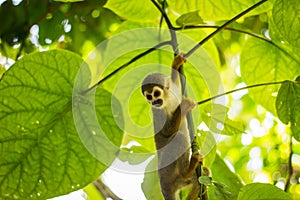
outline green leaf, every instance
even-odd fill
[[[285,81],[281,86],[281,88],[280,88],[277,96],[276,103],[277,114],[279,118],[283,123],[287,124],[291,121],[291,129],[292,133],[296,140],[300,141],[300,105],[300,86],[299,82],[297,82]]]
[[[207,185],[211,185],[212,183],[212,178],[207,176],[200,176],[198,179],[198,181],[202,184]]]
[[[146,168],[145,173],[144,179],[142,185],[142,189],[146,198],[146,199],[157,200],[162,200],[165,198],[163,198],[159,182],[158,174],[157,170],[152,171],[154,170],[151,169],[157,169],[157,156],[155,156],[150,162]]]
[[[292,199],[289,194],[283,191],[275,186],[270,184],[258,183],[254,183],[246,185],[245,185],[241,190],[238,196],[238,200],[290,200]]]
[[[202,24],[204,23],[202,18],[200,17],[199,12],[200,11],[196,11],[192,12],[186,13],[182,15],[176,20],[176,24],[179,26],[184,26],[193,25]]]
[[[77,72],[84,61],[77,55],[68,51],[55,50],[27,55],[13,65],[6,73],[0,83],[0,166],[0,199],[45,199],[74,191],[88,184],[98,177],[108,166],[101,163],[92,155],[87,150],[78,134],[73,117],[72,106],[73,85]],[[113,130],[113,132],[107,132],[107,137],[112,138],[115,145],[119,145],[122,137],[121,131],[108,127],[115,127],[110,107],[111,94],[102,89],[98,91],[95,97],[96,103],[94,109],[99,118],[100,124],[106,124],[103,129]],[[100,152],[100,148],[95,146],[102,155],[113,156],[115,152]],[[73,102],[76,104],[76,98]]]
[[[209,199],[212,200],[219,200],[236,199],[238,195],[240,189],[243,185],[241,181],[237,175],[231,171],[223,160],[217,155],[213,164],[211,167],[212,175],[213,182],[215,186],[213,187],[209,187]]]
[[[228,118],[228,108],[222,105],[218,104],[208,104],[202,107],[201,108],[201,117],[203,121],[207,124],[210,130],[216,133],[218,133],[226,135],[231,135],[240,134],[244,132],[245,128],[243,124],[239,122],[234,121]]]
[[[214,191],[215,195],[214,197],[218,197],[218,199],[230,200],[232,198],[232,194],[229,190],[228,186],[222,183],[217,182],[213,181],[213,184],[215,192]]]
[[[291,107],[295,99],[294,100],[294,96],[290,96],[288,95],[293,95],[294,91],[290,91],[293,90],[292,83],[288,81],[282,84],[278,92],[278,94],[276,100],[276,108],[278,117],[283,123],[287,124],[289,123],[291,119],[291,115],[293,108],[294,107]]]
[[[299,154],[300,156],[300,143],[296,144],[294,144],[293,147],[293,151],[295,154]]]
[[[141,146],[133,146],[129,148],[121,148],[120,152],[118,153],[118,157],[121,161],[131,163],[129,164],[135,165],[139,164],[143,162],[147,159],[149,158],[149,151],[143,147]]]
[[[227,20],[248,8],[254,4],[258,2],[258,0],[218,0],[210,1],[188,0],[184,0],[180,1],[176,0],[168,0],[169,5],[170,9],[174,9],[178,13],[182,14],[198,10],[200,10],[201,16],[205,21],[210,20]],[[272,4],[267,2],[262,5],[249,13],[247,16],[251,15],[255,15],[260,13],[265,12],[271,9]]]
[[[214,161],[216,154],[216,142],[214,137],[212,133],[210,132],[199,130],[197,130],[197,140],[200,150],[201,155],[204,157],[204,165],[207,166],[211,166]]]
[[[0,81],[2,77],[2,76],[6,70],[5,69],[0,63]]]
[[[288,55],[283,52],[276,46],[264,41],[256,39],[250,38],[246,43],[241,54],[241,70],[242,78],[247,85],[251,85],[259,83],[277,82],[287,80],[294,80],[300,73],[299,64]],[[255,88],[250,89],[249,92],[250,97],[254,99],[254,101],[266,108],[269,111],[275,114],[276,113],[275,108],[276,93],[278,92],[279,86],[280,85],[273,85],[263,86]]]
[[[281,30],[279,30],[277,25],[272,17],[270,17],[269,22],[269,33],[271,40],[272,38],[273,43],[275,43],[278,48],[283,49],[280,51],[285,52],[287,53],[285,54],[295,60],[298,64],[299,66],[300,62],[300,55],[298,54],[299,50],[299,46],[295,46],[290,44],[281,34]]]
[[[151,1],[147,0],[132,1],[116,0],[108,0],[104,7],[109,9],[111,10],[121,17],[122,17],[129,20],[138,21],[150,21],[157,20],[160,15],[159,11],[156,8]]]
[[[274,21],[274,24],[284,40],[295,47],[299,48],[300,46],[300,31],[299,33],[300,25],[300,17],[299,19],[300,11],[300,4],[299,0],[276,0],[274,4],[272,12],[272,16]]]

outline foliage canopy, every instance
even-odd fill
[[[208,186],[209,199],[236,199],[240,200],[255,199],[295,199],[300,196],[300,84],[300,58],[299,53],[300,39],[300,0],[215,0],[203,1],[145,0],[133,1],[111,0],[63,0],[49,1],[45,0],[17,1],[6,0],[0,3],[0,16],[2,20],[0,30],[0,172],[0,199],[46,199],[65,194],[83,188],[96,179],[117,159],[135,166],[155,155],[153,140],[152,120],[139,88],[141,81],[146,74],[155,71],[167,73],[174,54],[186,51],[187,62],[184,66],[184,74],[187,80],[186,93],[200,103],[192,114],[193,120],[188,122],[194,126],[201,153],[205,156],[204,165],[211,169],[212,177],[200,177],[201,183]],[[156,161],[155,156],[142,173],[146,173],[141,188],[148,199],[162,199],[155,169]],[[90,198],[96,198],[94,193],[86,190]],[[185,191],[180,193],[184,200]]]

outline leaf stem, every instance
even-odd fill
[[[172,42],[170,41],[163,41],[165,42],[158,43],[158,44],[143,52],[137,55],[127,62],[106,76],[91,87],[86,90],[82,92],[82,96],[83,95],[87,93],[95,88],[105,81],[110,78],[115,74],[124,68],[125,68],[134,62],[138,60],[144,56],[154,51],[163,46],[170,45],[171,45]]]
[[[256,84],[247,86],[245,87],[240,88],[229,91],[226,92],[209,98],[205,99],[201,101],[197,102],[198,105],[203,104],[209,101],[213,100],[222,96],[223,96],[239,91],[252,88],[257,87],[270,85],[281,84],[285,82],[286,82],[286,80],[284,81],[272,82]]]
[[[195,51],[210,39],[216,35],[216,34],[222,30],[227,26],[235,21],[249,12],[262,4],[268,1],[269,0],[262,0],[247,9],[244,11],[240,13],[225,23],[217,28],[217,29],[206,37],[193,47],[190,51],[186,53],[184,57],[187,58]]]

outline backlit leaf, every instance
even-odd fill
[[[204,165],[209,167],[210,166],[211,166],[214,161],[216,154],[216,150],[217,146],[216,145],[216,141],[213,134],[211,132],[200,130],[198,130],[197,133],[197,140],[199,147],[200,152],[201,154],[204,158]]]
[[[193,11],[195,12],[190,12],[182,15],[176,20],[176,24],[180,26],[196,25],[199,24],[204,23],[202,18],[200,17],[199,12],[200,11]]]
[[[156,8],[149,0],[132,1],[116,0],[108,0],[104,7],[105,7],[111,10],[121,17],[131,20],[136,21],[152,21],[158,18],[160,15],[159,11]]]
[[[300,86],[299,82],[295,82],[287,81],[282,84],[277,96],[276,103],[277,114],[279,118],[282,122],[286,124],[291,123],[291,128],[293,135],[294,136],[296,140],[300,141],[300,90]]]
[[[157,156],[150,161],[150,162],[146,168],[146,170],[144,178],[142,185],[142,189],[145,195],[146,199],[157,200],[162,200],[165,198],[163,198],[159,182],[158,174],[157,170],[153,171],[150,169],[155,169],[157,165]]]
[[[238,195],[240,189],[243,185],[241,181],[237,175],[231,171],[224,161],[217,155],[212,166],[211,165],[212,177],[214,185],[213,187],[209,187],[209,199],[212,200],[220,200],[235,199]]]
[[[277,187],[273,185],[269,184],[259,183],[253,183],[251,184],[246,185],[242,188],[241,189],[237,199],[240,200],[291,200],[290,194],[286,193]]]
[[[76,102],[76,98],[72,101],[73,85],[77,72],[83,61],[80,57],[73,53],[65,51],[54,50],[45,52],[31,54],[16,62],[5,74],[0,83],[0,179],[0,199],[45,199],[67,193],[83,187],[98,177],[108,166],[101,163],[90,154],[82,143],[84,139],[79,137],[73,117],[72,102],[76,108],[76,103],[82,108],[85,102]],[[111,94],[102,89],[95,94],[95,107],[92,107],[100,119],[96,122],[101,124],[108,136],[116,146],[120,145],[122,132],[116,128],[109,105],[107,101],[111,102]],[[110,156],[112,161],[115,152],[104,152],[97,157]],[[101,153],[99,147],[94,147]],[[86,129],[91,127],[86,124]]]
[[[205,20],[224,20],[229,19],[258,2],[258,0],[216,0],[212,1],[186,0],[179,1],[177,0],[169,0],[168,2],[171,8],[175,10],[178,13],[182,14],[193,11],[198,10],[201,12],[201,17]],[[271,4],[267,2],[262,5],[248,14],[252,15],[267,11],[271,8]]]
[[[244,48],[241,54],[241,70],[242,78],[248,86],[249,85],[260,83],[274,82],[288,80],[294,80],[300,73],[300,69],[297,62],[290,57],[275,46],[267,42],[260,40],[250,38],[244,46]],[[272,85],[257,87],[249,90],[250,97],[254,99],[254,101],[260,104],[264,107],[269,111],[275,114],[275,105],[276,93],[278,92],[279,86],[278,84],[276,85]]]
[[[284,40],[295,47],[299,48],[300,46],[300,17],[299,19],[300,11],[300,1],[298,0],[276,0],[274,4],[272,12],[272,16],[274,21],[274,24]]]

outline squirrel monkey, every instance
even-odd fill
[[[196,173],[195,171],[202,159],[200,154],[197,152],[190,155],[190,149],[191,145],[186,116],[188,112],[192,110],[196,106],[196,102],[192,99],[181,97],[181,90],[180,75],[178,71],[181,65],[186,61],[183,55],[179,54],[175,58],[172,64],[171,78],[159,73],[154,73],[147,76],[142,83],[142,93],[146,99],[152,106],[155,136],[155,141],[158,157],[158,174],[163,195],[166,200],[178,200],[179,198],[178,191],[184,187],[192,187],[187,199],[192,200],[198,199],[198,195],[200,191],[200,186],[198,182]]]

